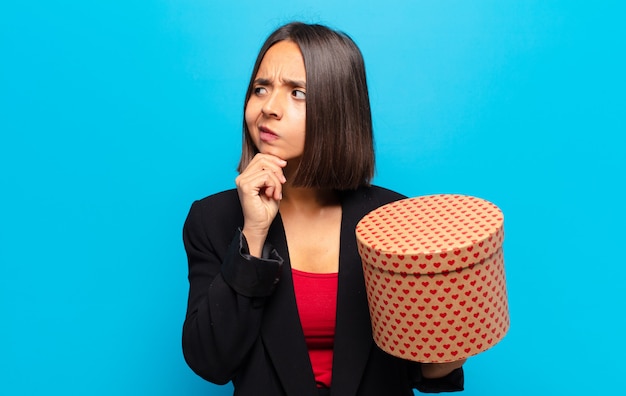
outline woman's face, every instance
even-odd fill
[[[252,93],[246,105],[245,112],[245,121],[252,140],[259,152],[274,155],[284,160],[298,159],[303,155],[305,137],[306,103],[306,75],[304,61],[298,46],[292,41],[281,41],[271,46],[264,56],[254,80]]]

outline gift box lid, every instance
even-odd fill
[[[364,254],[373,256],[369,262],[373,265],[388,267],[392,271],[420,274],[429,274],[456,271],[483,261],[501,247],[503,240],[503,213],[497,206],[486,200],[470,196],[454,194],[438,194],[405,199],[390,203],[374,210],[361,219],[356,228],[356,234],[359,245],[366,247]]]

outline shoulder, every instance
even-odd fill
[[[358,202],[366,206],[371,206],[376,207],[395,201],[406,198],[406,196],[392,190],[378,186],[373,185],[361,187],[355,190],[341,192],[345,202]]]
[[[387,201],[387,203],[402,199],[407,198],[406,196],[397,192],[383,187],[372,185],[364,188],[368,193],[377,198],[383,200]]]
[[[234,208],[240,207],[238,195],[236,189],[230,189],[217,193],[213,194],[198,200],[193,203],[192,207],[207,208],[212,208],[216,209],[233,207]]]
[[[198,226],[203,228],[208,227],[212,229],[218,229],[222,227],[230,228],[240,226],[243,222],[243,216],[238,195],[236,189],[231,189],[214,194],[195,201],[192,203],[186,222],[186,226]]]
[[[340,192],[341,196],[342,204],[346,217],[357,221],[369,212],[379,207],[392,202],[406,198],[406,196],[385,188],[377,186],[366,186],[353,190]]]

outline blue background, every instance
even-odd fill
[[[505,252],[512,328],[502,342],[466,363],[466,395],[623,394],[623,347],[626,294],[624,287],[624,185],[626,116],[623,3],[616,1],[306,1],[223,2],[183,0],[67,1],[2,2],[0,12],[0,395],[228,395],[233,388],[213,386],[192,374],[183,361],[179,339],[186,306],[186,260],[181,240],[182,223],[193,200],[233,186],[241,139],[242,101],[254,58],[264,38],[277,26],[294,19],[324,23],[348,32],[362,48],[367,66],[378,151],[378,171],[375,182],[412,196],[436,193],[462,193],[487,198],[502,208],[506,218]]]

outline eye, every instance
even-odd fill
[[[292,96],[297,99],[306,99],[306,94],[304,91],[300,90],[293,90],[292,92]]]
[[[262,95],[266,93],[267,93],[267,89],[265,87],[259,86],[257,87],[255,87],[253,91],[254,91],[254,94],[258,95]]]

